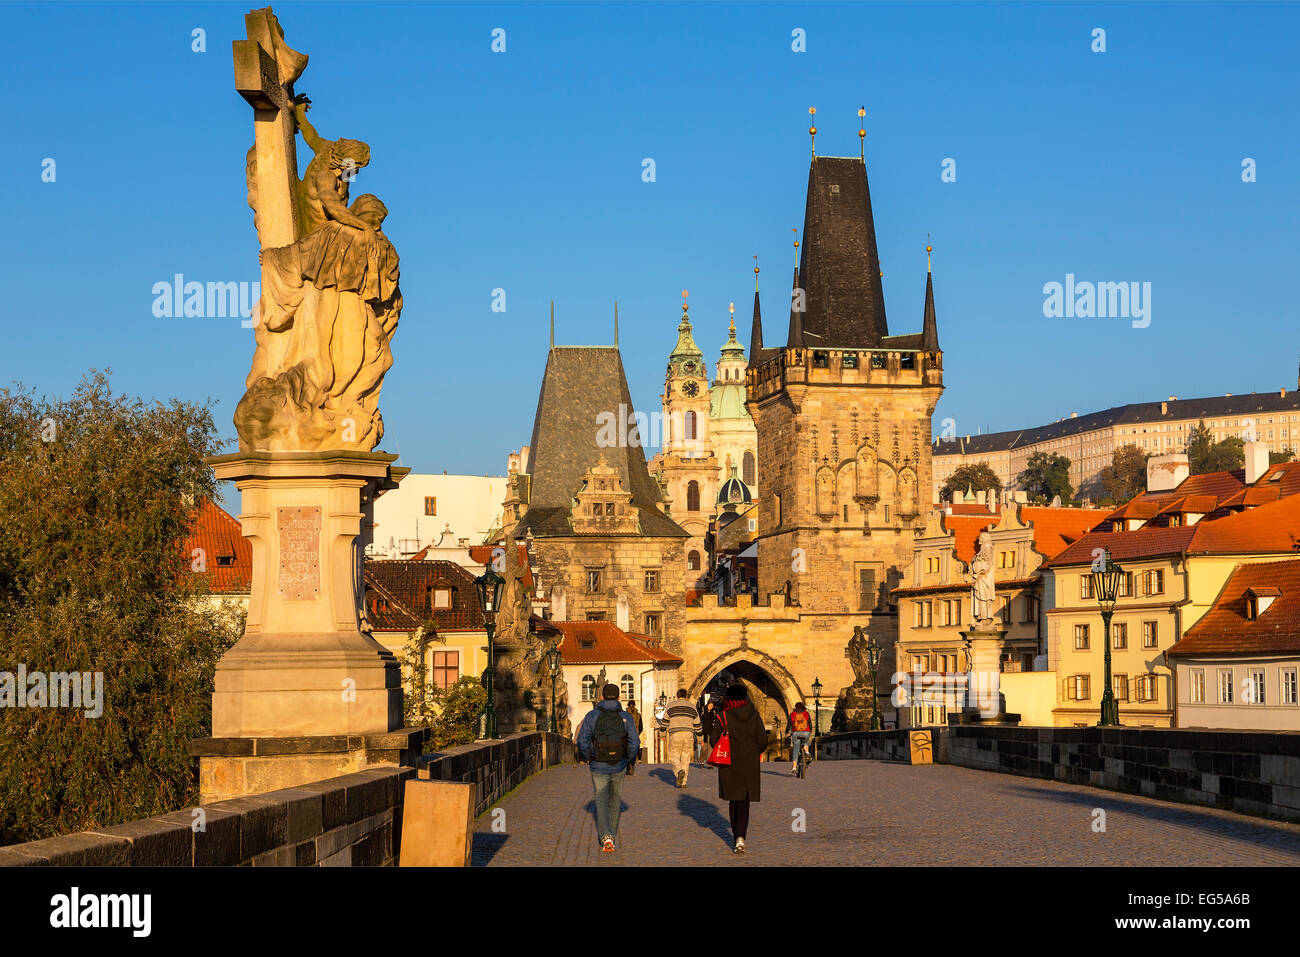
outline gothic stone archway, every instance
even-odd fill
[[[789,672],[774,657],[747,647],[739,647],[720,655],[703,668],[688,689],[692,700],[697,701],[707,690],[718,691],[723,689],[710,687],[722,676],[728,681],[738,681],[746,686],[753,702],[769,728],[770,734],[769,756],[784,758],[788,751],[784,737],[786,719],[795,702],[803,700],[802,692]]]

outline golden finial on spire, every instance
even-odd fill
[[[926,248],[927,256],[927,273],[931,273],[931,258],[932,246],[930,243],[930,234],[927,232],[927,244]]]
[[[730,335],[734,338],[735,330],[735,324],[734,320],[735,306],[734,301],[729,304],[730,321],[729,328]]]
[[[755,262],[754,270],[755,278],[755,290],[757,294],[758,290],[758,277],[760,270],[758,264],[758,259],[757,255],[754,255],[753,258]]]
[[[809,131],[811,142],[812,156],[815,160],[815,136],[817,131],[815,125],[815,116],[816,110],[815,106],[810,106],[808,111],[811,117]]]
[[[798,233],[797,227],[792,227],[792,231],[796,237],[793,244],[795,252],[795,268],[798,269],[799,261],[798,251],[800,243],[797,237]]]
[[[860,127],[859,131],[860,143],[860,155],[865,161],[865,149],[864,145],[865,139],[865,107],[860,107],[858,111],[858,115],[860,119]]]
[[[684,289],[682,290],[683,306],[683,314],[684,316],[688,313],[689,306],[687,301],[689,294],[688,290]]]

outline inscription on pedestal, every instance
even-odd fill
[[[277,525],[279,541],[278,595],[285,600],[312,600],[318,597],[320,589],[320,562],[319,558],[321,519],[321,508],[317,506],[277,507]]]

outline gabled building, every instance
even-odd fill
[[[1124,507],[1121,521],[1108,521],[1046,563],[1051,576],[1045,583],[1048,668],[1057,674],[1057,705],[1053,713],[1056,726],[1096,724],[1102,693],[1104,643],[1103,624],[1090,579],[1093,563],[1106,549],[1124,572],[1112,625],[1112,682],[1123,724],[1160,727],[1173,726],[1175,704],[1173,674],[1165,655],[1210,608],[1237,566],[1293,557],[1300,542],[1300,496],[1291,495],[1265,504],[1234,510],[1222,505],[1236,497],[1228,473],[1194,477],[1197,489],[1221,482],[1217,507],[1207,514],[1209,491],[1182,496],[1178,507],[1163,506],[1148,519]]]
[[[575,730],[600,698],[599,676],[604,670],[606,681],[620,686],[620,703],[625,707],[633,699],[642,714],[648,748],[652,737],[654,703],[661,694],[674,699],[678,686],[681,658],[663,649],[659,643],[648,636],[626,632],[609,621],[552,621],[547,623],[559,629],[563,636],[560,644],[563,678],[567,685],[570,709],[568,716]]]
[[[600,620],[661,640],[668,650],[681,648],[684,601],[684,545],[691,535],[664,512],[662,489],[649,473],[618,347],[553,345],[549,350],[535,417],[526,473],[517,474],[508,510],[520,516],[509,535],[527,545],[530,568],[553,620]]]
[[[1175,675],[1177,727],[1283,731],[1300,731],[1300,698],[1297,694],[1297,676],[1300,671],[1300,559],[1237,565],[1210,608],[1166,653]]]
[[[240,522],[211,500],[203,499],[193,511],[190,531],[183,544],[182,550],[190,572],[201,579],[201,588],[207,600],[219,605],[230,600],[247,610],[251,590],[252,544],[244,537]]]
[[[1000,670],[1005,673],[1030,672],[1043,667],[1043,599],[1042,564],[1096,527],[1106,513],[1101,510],[1031,506],[1002,507],[997,511],[960,505],[932,511],[926,530],[914,542],[914,560],[908,570],[908,584],[891,592],[900,607],[897,670],[909,674],[908,688],[917,689],[928,685],[939,690],[925,695],[913,694],[900,715],[901,726],[945,725],[947,714],[960,709],[968,663],[961,632],[972,625],[970,564],[976,555],[979,534],[988,531],[995,560],[996,618],[1006,633]],[[942,676],[923,681],[921,675]]]

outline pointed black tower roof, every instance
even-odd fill
[[[809,174],[801,259],[799,269],[799,285],[806,291],[806,309],[801,321],[803,335],[819,347],[862,349],[879,347],[888,333],[879,260],[865,162],[860,158],[817,156],[812,161]]]
[[[650,475],[642,446],[615,436],[616,441],[602,444],[601,415],[618,416],[622,408],[628,432],[634,429],[633,406],[619,349],[611,346],[554,346],[549,350],[531,437],[530,470],[531,497],[527,512],[514,531],[515,538],[523,538],[530,530],[535,537],[565,537],[573,534],[569,520],[573,501],[589,470],[603,457],[616,470],[640,514],[641,535],[656,537],[687,537],[687,533],[662,511],[662,490]],[[619,434],[624,427],[615,420],[611,430]]]
[[[786,348],[804,348],[805,342],[804,317],[807,303],[806,288],[801,286],[799,268],[794,268],[791,295],[791,306]],[[795,293],[803,287],[805,295],[801,297]],[[805,307],[805,312],[795,308],[801,304]]]
[[[931,247],[927,245],[927,275],[924,308],[924,314],[921,347],[922,351],[931,352],[936,352],[940,351],[937,332],[937,325],[934,301],[931,269],[929,259]]]

